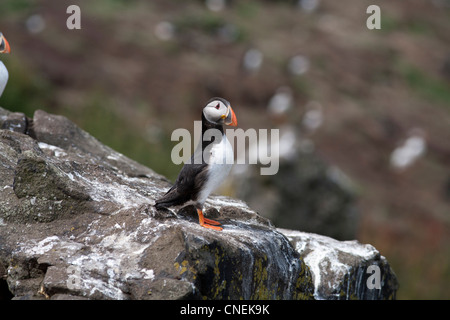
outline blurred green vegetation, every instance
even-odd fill
[[[7,92],[0,97],[0,106],[6,106],[11,111],[24,113],[31,118],[37,108],[49,108],[52,104],[52,99],[54,92],[54,87],[46,78],[38,77],[35,73],[31,72],[32,68],[30,68],[13,57],[1,57],[9,72],[9,79],[6,88]]]
[[[119,116],[114,107],[115,103],[109,96],[100,92],[95,93],[91,93],[87,98],[82,112],[78,112],[72,119],[82,128],[103,143],[138,162],[151,168],[157,172],[166,176],[170,179],[174,180],[178,171],[178,166],[169,164],[165,156],[170,154],[173,144],[168,136],[163,132],[157,142],[149,142],[146,138],[146,132],[142,132],[141,128],[134,126],[133,123],[129,123],[123,118]]]
[[[0,97],[0,106],[4,106],[12,112],[21,112],[32,118],[35,111],[39,109],[52,113],[63,114],[101,142],[131,158],[136,161],[149,167],[173,180],[176,178],[179,167],[167,161],[162,155],[169,155],[174,144],[165,132],[161,132],[158,141],[148,141],[145,134],[140,127],[128,122],[118,114],[115,108],[116,104],[110,94],[99,89],[87,91],[83,94],[82,105],[55,105],[56,87],[37,71],[21,62],[13,56],[4,58],[3,61],[9,71],[9,80],[6,88],[7,92]]]
[[[448,84],[444,80],[435,78],[424,72],[418,68],[412,65],[408,64],[400,64],[399,69],[402,76],[410,88],[426,99],[435,102],[440,102],[450,108],[450,92]]]
[[[38,1],[28,0],[3,0],[0,2],[0,16],[2,15],[1,13],[6,14],[15,14],[13,13],[28,11],[36,7]]]

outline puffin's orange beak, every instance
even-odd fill
[[[10,53],[10,46],[8,42],[4,36],[0,32],[0,53]]]
[[[227,107],[229,108],[228,113],[226,117],[225,124],[228,125],[233,126],[237,126],[237,119],[233,110],[231,107],[232,106]]]

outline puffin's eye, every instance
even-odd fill
[[[218,110],[220,107],[220,103],[219,103],[214,107]]]

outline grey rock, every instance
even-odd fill
[[[9,292],[0,292],[0,297],[11,295],[15,299],[268,299],[306,299],[335,297],[335,287],[328,289],[321,286],[314,264],[307,264],[309,256],[300,244],[304,241],[284,230],[277,230],[269,220],[261,216],[240,200],[214,195],[207,200],[205,215],[221,221],[224,227],[222,233],[199,226],[194,207],[186,206],[177,210],[154,210],[154,201],[170,188],[170,182],[164,177],[105,146],[66,118],[37,111],[32,119],[25,119],[26,127],[20,133],[7,126],[0,133],[0,291],[7,287]],[[361,286],[350,273],[335,273],[334,283],[340,288],[350,282],[356,287]],[[366,264],[365,257],[349,254],[355,266],[363,268]],[[356,298],[393,298],[383,295],[371,296],[361,294]],[[9,112],[0,108],[0,115],[10,116]],[[354,243],[356,249],[363,245]]]
[[[8,112],[2,112],[0,115],[0,129],[12,131],[16,132],[25,133],[28,126],[28,121],[26,116],[22,113],[15,113],[4,110]]]
[[[364,245],[355,240],[349,241],[340,241],[321,235],[291,230],[277,229],[288,237],[311,271],[315,286],[314,295],[315,299],[341,300],[358,299],[364,300],[395,299],[398,284],[396,276],[385,258],[372,246],[368,244]],[[379,288],[375,285],[379,282]]]

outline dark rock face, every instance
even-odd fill
[[[206,202],[206,215],[222,222],[225,230],[218,232],[200,227],[193,206],[187,206],[178,210],[154,210],[154,200],[162,195],[171,185],[164,177],[105,146],[65,118],[37,111],[32,119],[0,108],[0,227],[0,297],[20,299],[228,299],[324,299],[333,298],[348,286],[358,287],[363,284],[358,277],[358,267],[362,270],[373,261],[388,266],[378,252],[370,257],[348,252],[353,269],[331,275],[326,280],[321,274],[321,268],[311,256],[311,250],[322,252],[335,239],[329,239],[306,252],[302,244],[305,240],[293,231],[279,230],[241,201],[221,196],[211,196]],[[383,285],[390,287],[376,295],[356,293],[343,298],[394,298],[397,286],[393,272],[386,268],[390,273],[391,280]],[[349,246],[356,251],[365,247],[353,241]],[[343,265],[350,262],[338,260]]]

